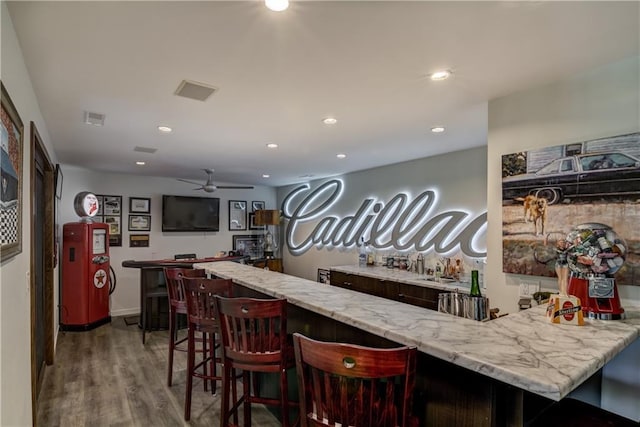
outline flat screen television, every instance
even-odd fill
[[[168,232],[207,231],[219,231],[219,198],[163,195],[162,216],[162,232]]]

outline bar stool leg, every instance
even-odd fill
[[[193,328],[188,328],[188,351],[187,374],[186,388],[185,401],[185,410],[184,417],[185,421],[190,421],[191,398],[193,378],[192,373],[194,368],[195,360],[195,355],[194,334]]]
[[[168,369],[167,384],[170,388],[172,385],[172,373],[174,356],[176,337],[176,329],[177,313],[172,311],[171,310],[169,318],[169,346]]]

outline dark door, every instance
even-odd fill
[[[35,358],[37,385],[36,395],[38,395],[45,365],[45,333],[47,326],[45,312],[45,280],[46,274],[45,255],[45,222],[46,218],[45,173],[45,161],[41,150],[35,150],[35,167],[33,203],[33,229],[32,241],[33,247],[33,273],[34,289],[35,293],[34,298],[34,308]]]

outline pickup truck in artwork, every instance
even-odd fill
[[[545,198],[550,205],[571,198],[597,198],[610,199],[624,197],[640,196],[640,160],[630,155],[619,152],[601,152],[575,155],[556,159],[544,166],[534,173],[530,173],[504,177],[502,181],[503,202],[518,200],[528,195],[534,195],[540,198]]]

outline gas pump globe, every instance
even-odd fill
[[[624,310],[621,306],[615,280],[613,276],[622,266],[626,257],[627,246],[624,240],[608,225],[597,223],[585,223],[575,227],[558,246],[563,249],[570,272],[567,293],[579,297],[584,315],[591,319],[614,320],[625,318]]]

